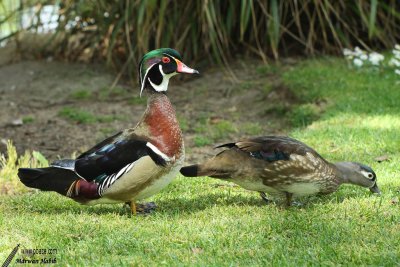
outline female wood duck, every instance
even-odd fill
[[[115,203],[124,202],[129,203],[132,213],[136,213],[135,200],[146,198],[158,192],[173,180],[183,164],[185,155],[182,134],[173,107],[166,94],[170,78],[178,73],[197,73],[199,72],[186,66],[182,61],[180,54],[169,47],[148,52],[142,59],[139,66],[141,93],[148,92],[147,108],[138,124],[134,128],[126,129],[104,140],[74,160],[69,159],[57,161],[51,164],[51,167],[34,169],[26,168],[19,169],[18,175],[20,179],[26,186],[48,191],[54,191],[71,198],[83,204]]]
[[[208,176],[233,182],[246,189],[260,192],[262,198],[268,202],[264,192],[279,198],[286,198],[286,205],[290,206],[292,197],[296,197],[317,194],[328,194],[336,191],[342,183],[349,183],[369,188],[371,192],[380,194],[374,171],[369,167],[359,163],[351,162],[340,162],[333,164],[328,162],[314,150],[300,141],[288,137],[278,136],[265,136],[226,144],[219,146],[228,148],[202,164],[183,167],[180,172],[187,177]]]

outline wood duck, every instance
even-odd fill
[[[182,61],[180,54],[175,50],[168,48],[162,48],[147,53],[142,59],[139,65],[140,85],[140,95],[144,92],[148,93],[147,107],[141,119],[135,127],[124,130],[104,140],[75,159],[68,159],[56,161],[47,168],[23,168],[19,169],[18,175],[22,183],[29,187],[37,188],[46,191],[54,191],[71,198],[83,204],[116,203],[124,202],[129,204],[133,214],[137,213],[135,201],[146,198],[158,192],[172,181],[176,176],[183,164],[185,155],[182,134],[172,105],[166,94],[170,78],[178,73],[198,74],[199,72],[186,66]]]
[[[371,192],[380,194],[376,179],[376,175],[370,167],[356,162],[340,162],[332,164],[326,160],[314,150],[300,141],[285,136],[264,136],[221,145],[217,147],[228,148],[202,164],[183,167],[180,171],[183,175],[189,177],[208,176],[233,182],[246,189],[260,192],[262,198],[268,202],[265,192],[277,198],[286,198],[286,205],[290,206],[293,197],[306,196],[316,194],[328,194],[336,191],[341,184],[348,183],[368,188]]]

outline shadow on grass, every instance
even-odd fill
[[[113,214],[117,214],[123,216],[130,216],[130,210],[124,203],[116,204],[106,204],[90,206],[81,205],[71,200],[53,193],[45,193],[39,192],[37,193],[31,193],[20,195],[12,199],[9,208],[19,212],[23,212],[41,214],[63,214],[67,213],[78,214],[94,214],[98,215]],[[189,214],[198,212],[214,206],[263,206],[267,204],[261,199],[239,195],[229,196],[222,193],[199,196],[192,198],[173,198],[156,200],[157,209],[152,213],[169,214]],[[146,200],[138,202],[143,204]]]
[[[265,207],[267,212],[272,212],[271,208],[274,210],[285,210],[295,212],[302,209],[309,210],[320,209],[321,205],[335,204],[339,204],[345,201],[369,198],[373,201],[374,197],[379,197],[374,195],[373,195],[367,191],[363,192],[363,188],[355,188],[357,189],[347,190],[340,192],[327,195],[321,195],[305,197],[300,198],[294,201],[292,206],[288,208],[284,205],[284,201],[271,201],[267,203],[258,196],[258,193],[254,192],[254,196],[249,196],[237,195],[229,196],[223,193],[211,194],[204,196],[197,196],[194,198],[189,199],[185,198],[177,198],[165,199],[157,201],[158,208],[156,212],[163,214],[177,214],[181,215],[188,214],[193,214],[216,206],[223,207],[242,207],[249,210],[255,207]]]
[[[197,195],[191,198],[183,197],[168,197],[168,193],[163,199],[154,200],[157,206],[156,210],[145,216],[154,214],[163,215],[180,216],[193,214],[217,207],[242,207],[245,209],[251,209],[254,207],[266,207],[266,211],[272,211],[267,207],[276,208],[282,210],[294,211],[302,209],[311,210],[318,209],[321,205],[334,204],[339,204],[346,200],[355,199],[359,199],[367,197],[372,197],[369,192],[362,192],[363,188],[347,188],[347,190],[329,195],[319,196],[304,197],[297,200],[294,205],[287,209],[282,203],[271,201],[267,204],[256,192],[244,195],[238,194],[231,195],[227,192],[220,192],[201,195]],[[8,199],[11,205],[7,205],[9,209],[19,213],[28,213],[54,215],[59,214],[67,214],[82,215],[86,214],[95,215],[108,215],[131,216],[130,210],[124,203],[116,204],[106,204],[91,206],[82,205],[55,193],[48,193],[38,192],[24,194]]]

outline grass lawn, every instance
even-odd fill
[[[349,69],[342,59],[320,59],[304,61],[282,71],[282,82],[305,101],[290,112],[295,125],[304,125],[292,130],[289,135],[299,139],[313,147],[331,161],[358,161],[371,166],[376,172],[382,197],[371,195],[368,189],[352,186],[342,186],[338,192],[327,196],[301,199],[303,206],[286,209],[273,204],[266,205],[257,194],[231,185],[225,182],[208,178],[190,179],[178,177],[166,190],[148,200],[157,202],[158,210],[149,216],[130,217],[128,211],[119,205],[82,206],[56,194],[32,191],[0,196],[0,264],[19,242],[22,248],[57,248],[56,260],[58,265],[89,266],[208,265],[216,266],[249,265],[300,266],[304,265],[351,266],[367,265],[392,266],[400,265],[400,86],[400,77],[388,70],[382,71]],[[386,154],[390,160],[379,163],[373,159]],[[9,172],[2,182],[16,176]],[[15,258],[23,258],[22,253],[18,252]],[[36,254],[35,259],[44,258]]]

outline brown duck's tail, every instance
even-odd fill
[[[200,164],[194,164],[196,165],[192,165],[184,167],[180,169],[181,174],[187,177],[191,177],[208,176],[214,178],[229,178],[231,173],[225,170],[222,170],[218,168],[211,168],[206,164],[198,165]]]
[[[18,171],[18,175],[22,183],[28,187],[35,188],[46,191],[54,191],[66,196],[76,182],[81,179],[76,173],[71,170],[53,167],[49,167],[47,168],[20,168]]]
[[[180,170],[181,174],[187,177],[195,177],[202,176],[204,175],[199,174],[199,165],[197,164],[193,165],[187,166],[181,168]]]

